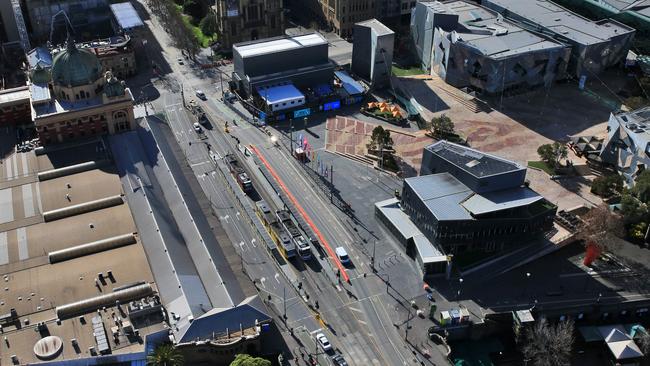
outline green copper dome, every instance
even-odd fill
[[[98,59],[93,53],[88,50],[82,49],[78,49],[72,40],[68,39],[67,49],[59,53],[54,57],[51,70],[53,83],[63,86],[79,86],[91,84],[101,77],[102,67]]]

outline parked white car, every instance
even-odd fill
[[[316,338],[319,344],[324,351],[328,351],[332,349],[332,346],[326,336],[322,333],[318,333],[316,336]]]

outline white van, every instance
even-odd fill
[[[346,264],[350,263],[350,259],[346,251],[343,247],[337,247],[335,250],[337,256],[339,260],[342,264]]]

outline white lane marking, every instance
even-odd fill
[[[0,190],[0,223],[4,223],[9,222],[14,220],[13,204],[12,195],[12,188],[9,188]]]
[[[24,211],[24,216],[25,218],[34,216],[35,214],[34,201],[33,197],[32,184],[26,184],[22,186],[23,201]]]
[[[254,237],[251,241],[252,246],[255,247],[256,247],[256,243],[255,245],[256,241],[256,240]]]
[[[34,185],[36,193],[36,197],[39,210],[40,213],[44,212],[43,211],[41,200],[40,191],[40,184],[39,182],[35,182]]]
[[[279,283],[280,283],[279,278],[280,274],[279,276],[279,273],[276,272],[274,276],[275,280]]]
[[[13,179],[13,172],[12,168],[11,161],[10,159],[5,159],[4,162],[6,169],[6,179],[9,180]]]
[[[20,260],[24,260],[29,258],[28,245],[27,240],[26,229],[27,228],[24,227],[16,229],[18,243],[19,257]]]
[[[349,307],[350,310],[360,313],[363,313],[361,310],[353,307]]]
[[[0,265],[3,265],[9,263],[8,243],[7,242],[7,232],[0,232]]]
[[[27,158],[27,154],[25,153],[21,153],[21,160],[23,172],[22,171],[22,176],[27,176],[29,172]]]
[[[265,283],[266,279],[265,277],[261,277],[260,280],[262,287],[266,288],[266,287]]]
[[[244,250],[245,244],[242,240],[239,244],[240,248],[240,250],[242,253],[245,249]]]

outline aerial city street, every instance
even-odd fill
[[[650,365],[650,171],[650,13],[647,0],[1,0],[0,5],[0,277],[0,365],[307,366],[457,366],[574,366]]]

